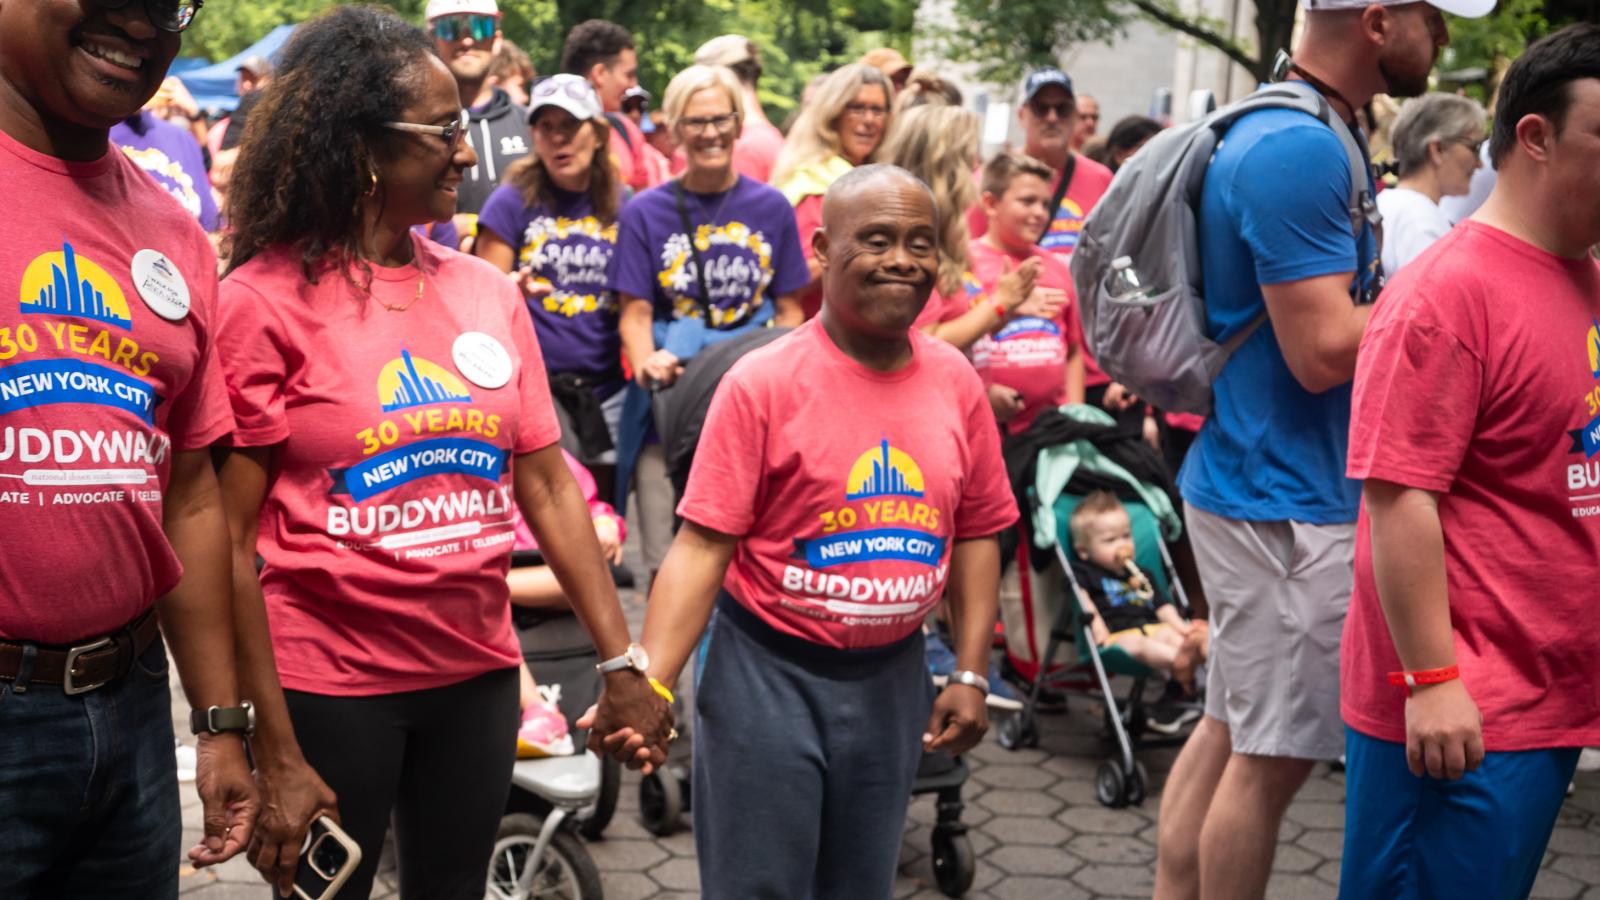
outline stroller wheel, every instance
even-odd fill
[[[1146,796],[1148,784],[1148,774],[1144,765],[1136,759],[1133,771],[1126,780],[1127,803],[1131,805],[1141,805]]]
[[[975,876],[975,856],[970,840],[962,827],[962,831],[946,828],[935,828],[931,838],[932,858],[935,879],[941,892],[950,897],[960,897],[970,888]]]
[[[997,738],[1001,746],[1005,749],[1014,751],[1019,749],[1038,746],[1039,738],[1036,721],[1025,709],[1022,713],[1007,717],[1000,722],[997,731]]]
[[[642,824],[655,836],[669,836],[678,830],[680,818],[685,808],[683,785],[678,774],[670,768],[665,768],[643,777],[639,789],[639,801]]]
[[[492,853],[485,893],[486,900],[534,900],[546,897],[560,897],[572,900],[601,900],[603,892],[599,871],[582,842],[564,828],[555,832],[543,856],[534,856],[543,821],[531,815],[518,813],[503,817]]]
[[[1104,762],[1097,768],[1095,782],[1096,799],[1103,805],[1110,808],[1122,808],[1128,804],[1128,781],[1117,761],[1109,760]]]
[[[608,756],[602,759],[601,768],[600,789],[594,804],[579,821],[578,830],[583,837],[590,840],[601,839],[604,831],[614,816],[620,792],[622,774],[622,762]]]

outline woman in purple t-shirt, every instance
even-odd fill
[[[547,78],[533,89],[528,120],[535,152],[506,169],[504,184],[494,191],[481,210],[475,252],[517,279],[523,290],[544,355],[562,427],[563,445],[608,484],[626,381],[622,373],[617,298],[607,287],[607,272],[616,244],[621,185],[606,152],[610,131],[591,86],[580,76],[563,74]]]

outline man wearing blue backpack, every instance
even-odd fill
[[[1205,715],[1174,766],[1161,808],[1156,898],[1261,898],[1265,892],[1282,815],[1317,761],[1338,758],[1345,746],[1339,704],[1339,642],[1349,596],[1360,484],[1344,477],[1356,352],[1383,279],[1373,223],[1351,215],[1352,177],[1370,180],[1370,172],[1353,173],[1345,138],[1323,121],[1290,109],[1266,109],[1242,116],[1229,128],[1206,173],[1196,222],[1209,338],[1233,351],[1214,383],[1212,411],[1179,476],[1193,545],[1211,609],[1212,645]],[[1427,3],[1306,0],[1306,28],[1287,77],[1313,87],[1360,140],[1355,113],[1379,92],[1402,98],[1425,92],[1429,72],[1448,37],[1442,12],[1481,17],[1494,0],[1433,0]]]

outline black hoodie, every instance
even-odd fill
[[[491,193],[499,184],[507,166],[531,152],[531,141],[526,110],[512,102],[508,94],[496,87],[487,106],[480,111],[469,111],[466,139],[479,156],[478,165],[467,170],[458,191],[457,213],[478,214]]]

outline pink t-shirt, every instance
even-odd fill
[[[393,269],[374,267],[373,298],[363,298],[338,272],[327,272],[312,286],[302,275],[297,255],[279,247],[250,260],[222,282],[220,349],[237,424],[236,446],[277,446],[274,475],[261,510],[257,550],[267,562],[261,576],[283,686],[324,694],[367,695],[437,687],[518,663],[505,579],[518,516],[511,477],[511,458],[555,443],[560,434],[530,316],[515,285],[491,265],[413,235],[416,263]]]
[[[724,585],[737,600],[779,631],[831,647],[862,648],[890,644],[914,632],[942,596],[954,541],[992,535],[1016,522],[1017,512],[1000,455],[998,430],[981,384],[964,356],[947,344],[912,330],[913,360],[896,373],[866,369],[840,351],[815,319],[739,361],[723,380],[710,409],[679,514],[707,528],[741,537]]]
[[[70,163],[29,149],[0,132],[0,179],[11,214],[0,218],[0,404],[0,512],[5,522],[5,547],[0,553],[0,637],[56,644],[109,633],[135,618],[178,583],[182,569],[163,532],[163,505],[175,451],[204,449],[233,427],[213,346],[216,330],[216,260],[195,219],[114,146],[94,163]]]
[[[1009,319],[995,334],[982,336],[972,347],[972,359],[985,385],[1002,384],[1020,392],[1024,405],[1022,411],[1005,425],[1008,434],[1022,433],[1043,410],[1055,408],[1067,402],[1065,375],[1067,362],[1073,351],[1082,349],[1083,339],[1075,301],[1069,300],[1054,321],[1026,316]],[[1073,295],[1070,271],[1059,256],[1033,247],[1029,256],[1018,257],[991,247],[977,239],[968,246],[973,274],[986,292],[991,291],[1000,277],[1032,256],[1040,257],[1042,266],[1036,286],[1065,291],[1070,299]]]
[[[914,328],[921,329],[958,318],[969,310],[987,301],[986,289],[970,269],[963,273],[960,286],[948,296],[942,293],[936,285],[927,302],[913,324]]]
[[[1592,626],[1600,601],[1595,585],[1600,539],[1600,266],[1557,258],[1496,229],[1468,220],[1407,266],[1384,291],[1359,349],[1347,473],[1352,478],[1376,478],[1438,493],[1454,644],[1463,682],[1482,714],[1485,747],[1497,751],[1600,745],[1600,631]],[[1358,524],[1354,589],[1342,642],[1342,712],[1351,728],[1396,743],[1404,740],[1404,690],[1387,684],[1386,673],[1401,669],[1376,591],[1366,508]]]
[[[814,259],[813,235],[822,225],[823,195],[812,194],[805,197],[795,207],[796,228],[804,258],[808,264]],[[820,284],[802,293],[800,299],[804,315],[807,320],[815,317],[820,311],[822,300],[822,290]]]

